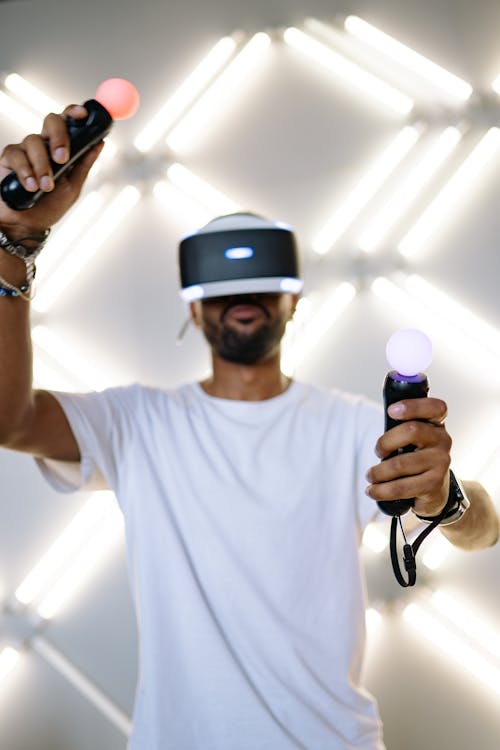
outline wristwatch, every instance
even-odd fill
[[[439,526],[443,526],[450,525],[460,520],[467,511],[470,506],[470,501],[460,480],[455,477],[454,472],[450,470],[450,481],[448,502],[439,516],[430,517],[426,517],[415,514],[419,519],[425,523],[430,523],[434,522],[440,516]]]
[[[40,234],[27,237],[15,241],[11,240],[0,230],[0,247],[10,254],[21,259],[24,263],[26,267],[26,282],[31,286],[35,273],[35,261],[45,244],[50,233],[50,228]],[[28,247],[23,243],[27,241],[38,243],[32,248]]]

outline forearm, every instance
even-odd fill
[[[32,349],[30,331],[30,303],[20,297],[0,296],[0,344],[2,355],[2,365],[0,369],[0,443],[5,443],[9,436],[15,433],[23,424],[32,402]],[[24,283],[26,274],[23,262],[0,249],[0,276],[15,287]]]
[[[498,513],[489,495],[481,484],[477,482],[468,481],[463,483],[466,492],[470,500],[470,507],[461,519],[455,523],[448,526],[439,526],[440,530],[450,543],[462,549],[475,550],[494,545],[498,541],[500,527]]]

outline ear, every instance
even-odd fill
[[[189,303],[189,307],[193,323],[197,328],[201,328],[201,303],[198,299],[194,301]]]

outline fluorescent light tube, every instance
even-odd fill
[[[135,139],[134,144],[139,151],[146,152],[152,148],[161,136],[165,134],[172,125],[182,114],[200,95],[213,77],[220,72],[232,55],[236,47],[236,42],[230,37],[223,37],[214,47],[177,90],[166,102]]]
[[[464,196],[472,188],[482,172],[492,165],[493,157],[500,146],[500,127],[491,127],[440,192],[401,241],[398,247],[402,255],[413,258],[424,248],[430,236],[437,231],[441,231],[447,220],[456,216]]]
[[[327,253],[355,219],[361,211],[389,177],[415,144],[421,135],[420,130],[410,125],[402,129],[395,138],[365,175],[313,241],[313,248],[317,254],[323,255]]]
[[[284,32],[284,39],[287,44],[308,56],[343,80],[350,86],[354,86],[367,96],[376,100],[393,111],[401,115],[409,113],[413,107],[413,102],[411,98],[381,80],[333,50],[298,29],[291,27]]]
[[[345,28],[349,33],[418,74],[453,97],[463,101],[468,100],[472,93],[473,89],[471,85],[425,57],[409,47],[403,44],[357,16],[352,15],[347,17],[344,24]]]
[[[167,138],[167,145],[175,152],[186,153],[213,124],[216,119],[221,119],[238,95],[245,91],[245,85],[249,76],[254,76],[266,58],[265,53],[269,47],[272,39],[266,34],[259,31],[230,63],[216,80],[205,92],[182,120],[175,127]]]
[[[386,204],[359,238],[358,243],[359,247],[366,252],[372,252],[378,249],[391,229],[415,200],[421,191],[429,182],[460,141],[462,135],[456,127],[449,127],[435,140],[416,166],[409,174],[395,189],[393,193],[387,200]]]

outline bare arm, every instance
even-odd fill
[[[34,391],[32,387],[32,354],[29,301],[20,297],[0,296],[0,344],[2,355],[2,364],[0,368],[0,445],[6,448],[28,452],[35,455],[71,461],[79,461],[79,449],[71,429],[62,409],[54,397],[46,391]],[[34,207],[26,211],[12,211],[0,199],[0,230],[12,241],[35,235],[55,224],[76,201],[89,171],[102,147],[102,143],[90,151],[54,185],[45,143],[49,143],[53,160],[63,164],[68,159],[69,145],[65,121],[65,116],[83,117],[86,113],[84,107],[74,106],[67,109],[63,115],[50,115],[45,119],[42,134],[29,136],[21,143],[7,146],[0,156],[0,181],[12,170],[16,171],[24,187],[32,191],[42,188],[46,194]],[[0,276],[9,284],[19,287],[25,280],[25,269],[23,261],[9,254],[0,247]]]
[[[494,545],[498,541],[500,526],[497,511],[489,495],[480,483],[471,481],[462,482],[470,501],[470,507],[463,517],[455,523],[448,526],[443,526],[439,529],[447,539],[454,545],[463,549],[474,550]]]

